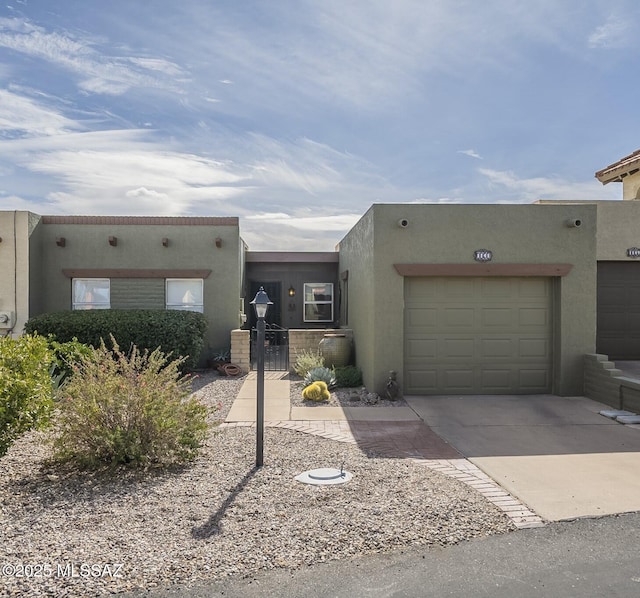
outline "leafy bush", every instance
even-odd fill
[[[50,370],[53,358],[45,338],[31,335],[24,335],[17,339],[6,336],[0,338],[0,456],[4,455],[15,440],[26,431],[42,427],[49,419],[53,406]]]
[[[337,385],[338,387],[349,388],[362,386],[363,383],[361,369],[355,366],[346,366],[334,369]]]
[[[132,466],[166,465],[193,459],[206,436],[208,426],[206,422],[207,409],[190,395],[189,378],[181,375],[179,370],[180,360],[171,361],[159,350],[141,353],[134,345],[129,357],[121,351],[115,339],[111,338],[114,349],[109,351],[104,342],[87,357],[83,355],[80,367],[58,391],[60,412],[58,420],[58,435],[54,438],[55,458],[91,467],[122,464]]]
[[[325,383],[329,389],[336,386],[336,377],[331,369],[324,367],[315,367],[308,371],[307,375],[305,376],[304,383],[305,387],[317,381],[321,381]]]
[[[328,401],[330,398],[330,393],[325,382],[321,381],[317,381],[304,388],[302,393],[304,399],[318,402],[323,401]]]
[[[57,312],[39,315],[29,320],[25,327],[26,332],[54,337],[60,343],[71,342],[74,338],[83,344],[99,347],[102,339],[109,346],[111,335],[115,338],[119,346],[126,350],[135,344],[141,352],[147,350],[151,352],[158,348],[165,354],[171,354],[174,358],[185,357],[181,367],[183,370],[196,368],[204,343],[204,337],[207,326],[206,318],[200,313],[189,311],[165,310],[132,309],[130,310],[84,310]]]
[[[324,357],[317,351],[312,351],[304,350],[296,355],[296,361],[294,365],[294,371],[303,378],[307,376],[309,370],[320,367],[324,367]]]
[[[54,358],[50,371],[54,390],[58,388],[67,379],[72,375],[74,367],[78,367],[81,363],[82,357],[91,355],[92,351],[90,346],[82,344],[75,338],[68,342],[60,343],[50,336],[48,342]]]

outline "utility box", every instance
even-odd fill
[[[12,329],[15,324],[15,313],[11,311],[0,311],[0,329]]]

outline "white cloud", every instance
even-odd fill
[[[591,34],[588,39],[588,44],[590,48],[600,48],[609,49],[626,47],[629,42],[629,35],[631,31],[628,20],[615,15],[611,15],[604,24],[598,27]]]
[[[565,180],[559,177],[543,177],[521,178],[511,171],[501,171],[482,168],[477,171],[486,178],[491,187],[504,190],[508,197],[501,199],[494,200],[495,203],[508,203],[514,201],[534,201],[540,199],[567,200],[585,200],[614,199],[614,193],[609,189],[605,189],[595,180],[579,182]],[[621,190],[617,190],[619,195]]]
[[[154,190],[147,189],[146,187],[141,187],[136,189],[130,190],[125,193],[125,196],[129,198],[155,198],[166,199],[167,197],[166,193],[161,193]]]
[[[76,122],[66,118],[61,114],[30,99],[7,90],[0,89],[0,138],[17,134],[30,136],[43,135],[54,135],[81,128]]]
[[[110,55],[105,48],[96,49],[99,45],[98,40],[73,38],[69,35],[56,32],[48,32],[43,28],[18,19],[4,19],[0,24],[0,46],[43,60],[80,76],[79,88],[87,92],[114,95],[120,95],[132,87],[161,88],[179,91],[174,79],[177,75],[185,75],[178,65],[166,60],[150,57],[125,57]]]
[[[476,159],[482,159],[482,156],[472,149],[469,149],[465,150],[460,150],[457,152]]]

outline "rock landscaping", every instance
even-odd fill
[[[43,442],[44,434],[33,432],[19,439],[0,461],[0,525],[3,531],[0,552],[0,596],[29,596],[84,597],[177,585],[189,586],[230,576],[250,576],[261,570],[277,568],[294,569],[334,559],[342,559],[414,545],[445,546],[514,529],[508,518],[475,490],[409,459],[391,459],[364,452],[356,446],[283,429],[265,429],[264,467],[255,471],[255,428],[212,428],[204,449],[192,464],[158,471],[128,472],[122,469],[106,473],[84,472],[47,464],[50,448]],[[197,399],[216,410],[212,419],[223,420],[243,382],[208,372],[193,382]],[[354,475],[349,483],[333,486],[312,486],[295,481],[295,476],[314,467],[343,467]],[[332,393],[332,401],[348,400],[338,393]]]

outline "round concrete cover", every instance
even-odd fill
[[[352,478],[352,473],[334,468],[318,468],[320,469],[311,470],[298,475],[295,479],[303,483],[315,485],[330,485],[341,484],[350,481]]]

